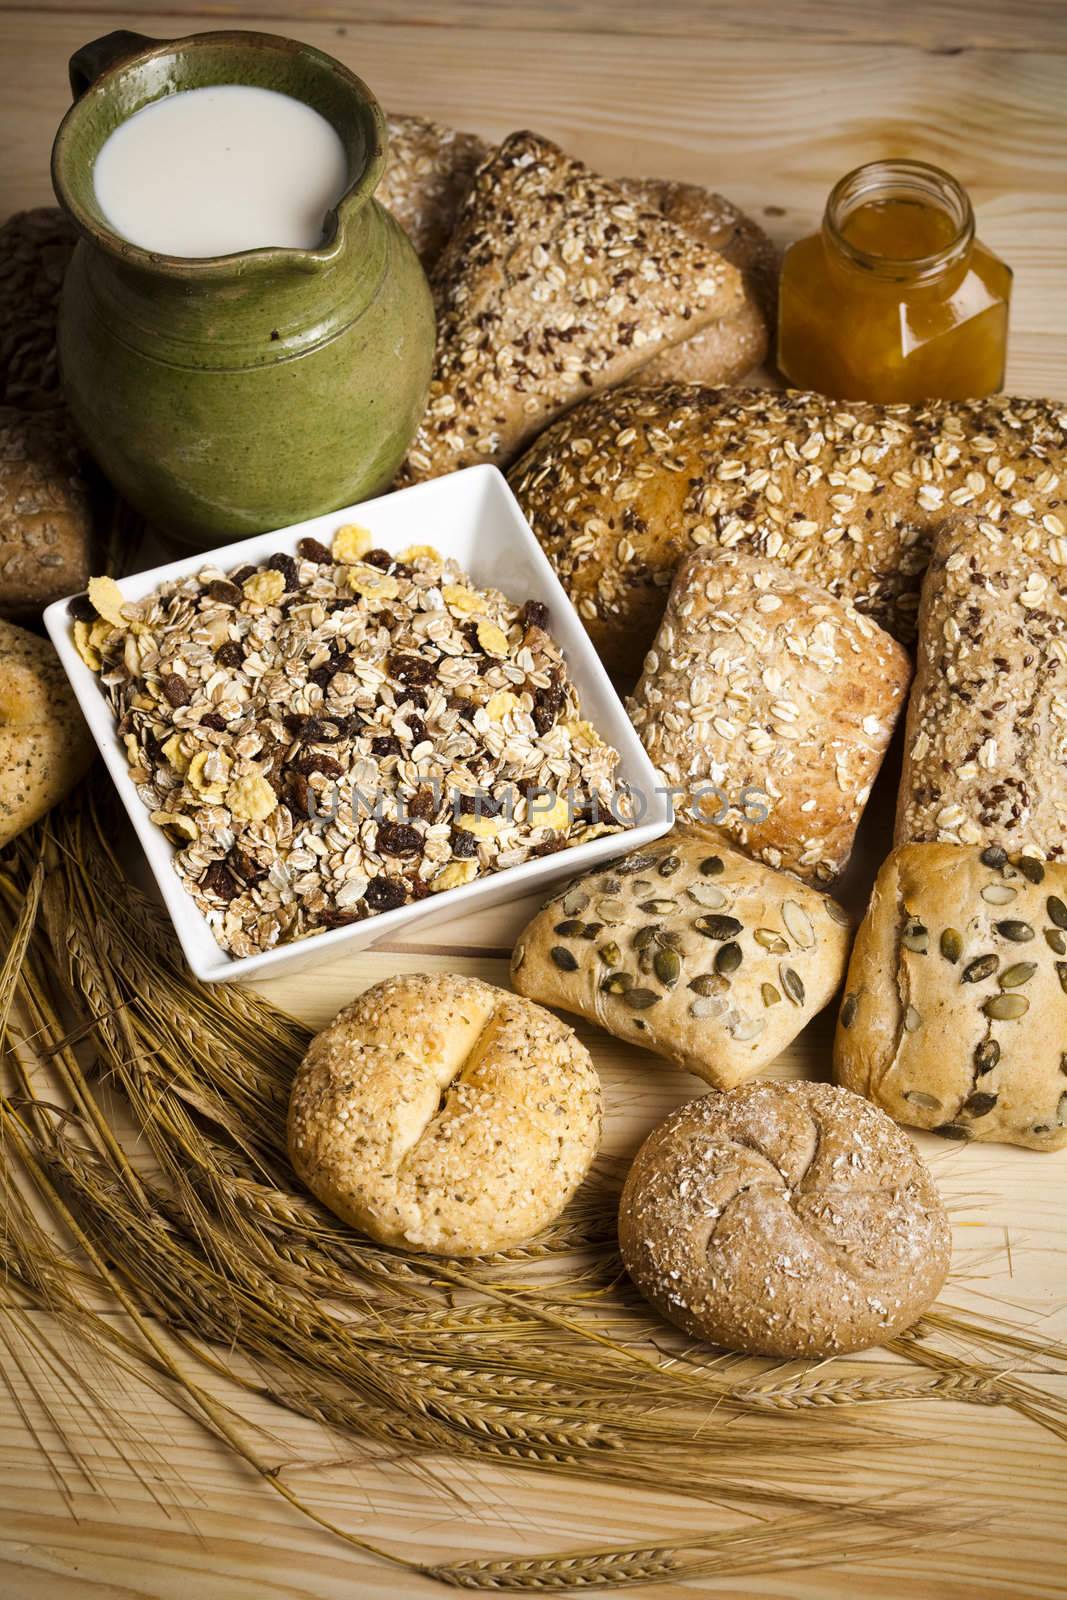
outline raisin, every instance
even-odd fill
[[[375,567],[381,570],[386,570],[392,565],[393,559],[387,551],[379,547],[375,547],[360,558],[362,563]]]
[[[319,924],[326,929],[332,929],[350,925],[359,920],[358,912],[344,911],[337,908],[326,908],[319,915]]]
[[[371,743],[371,750],[374,755],[382,757],[401,754],[401,748],[399,740],[393,735],[382,735],[372,738]]]
[[[435,820],[440,802],[431,787],[423,786],[416,791],[415,795],[406,801],[406,807],[409,816],[429,821]]]
[[[477,855],[477,841],[474,835],[460,827],[454,827],[451,832],[451,843],[453,855],[459,858],[470,858]]]
[[[248,883],[254,883],[259,881],[267,875],[267,868],[262,866],[247,852],[239,846],[234,846],[229,853],[228,860],[231,870],[241,879]]]
[[[91,624],[97,620],[98,613],[90,601],[87,594],[80,594],[73,597],[68,604],[68,614],[75,620]]]
[[[418,830],[406,824],[392,823],[384,823],[378,826],[377,837],[377,847],[381,853],[398,856],[421,854],[423,847],[423,838]]]
[[[437,663],[429,661],[420,655],[400,652],[391,652],[387,659],[387,671],[405,685],[422,685],[432,682],[437,674]]]
[[[503,806],[503,801],[494,799],[487,791],[479,790],[472,795],[463,794],[459,795],[459,810],[461,815],[468,815],[473,814],[491,818],[499,816]]]
[[[410,892],[412,900],[418,901],[427,898],[432,891],[430,885],[421,878],[416,876],[411,880],[410,887]]]
[[[331,661],[311,671],[307,680],[319,687],[325,695],[333,678],[341,668],[337,663]]]
[[[268,569],[280,572],[285,580],[287,593],[299,588],[298,570],[295,562],[291,556],[283,553],[279,553],[272,556],[268,563]]]
[[[244,583],[251,577],[255,575],[258,569],[254,565],[246,564],[231,574],[230,579],[229,587],[237,587],[239,591]]]
[[[535,695],[535,703],[532,716],[537,732],[544,736],[554,725],[565,698],[557,687],[551,688],[537,688]]]
[[[426,739],[427,735],[426,725],[423,719],[416,715],[408,717],[408,725],[411,731],[413,745],[418,745]]]
[[[227,641],[220,646],[215,658],[217,663],[224,667],[237,668],[243,664],[244,658],[244,653],[240,644],[235,641]]]
[[[312,799],[310,787],[306,777],[299,773],[289,772],[283,781],[282,797],[293,815],[305,820],[311,816]]]
[[[304,559],[321,564],[333,564],[332,552],[318,540],[310,537],[300,539],[297,549],[300,556]]]
[[[421,710],[425,710],[428,704],[428,699],[426,695],[421,689],[415,688],[408,688],[405,693],[404,699],[403,703],[407,703],[417,709]]]
[[[232,874],[223,862],[215,861],[208,866],[200,880],[200,886],[203,891],[228,903],[234,899],[239,891],[237,884]]]
[[[225,720],[219,713],[213,712],[208,712],[200,718],[200,726],[210,729],[214,731],[225,732],[227,724]]]
[[[452,696],[449,700],[449,708],[456,710],[458,718],[470,720],[473,716],[475,709],[474,703],[460,696]]]
[[[527,627],[536,627],[542,629],[546,627],[549,615],[548,608],[543,602],[531,599],[526,601],[520,614],[520,622]]]
[[[167,673],[160,676],[160,688],[169,705],[174,708],[189,704],[191,697],[189,688],[184,678],[176,673]]]
[[[233,582],[222,580],[213,580],[206,587],[205,592],[209,598],[217,602],[233,606],[240,605],[244,597],[241,589]]]
[[[395,909],[405,903],[407,894],[404,884],[397,879],[381,876],[371,880],[364,897],[366,903],[373,911],[385,911]]]
[[[295,772],[306,777],[316,774],[322,774],[328,777],[338,778],[344,775],[344,767],[332,757],[325,754],[312,752],[302,756],[289,764]]]

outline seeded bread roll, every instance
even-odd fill
[[[678,828],[663,840],[579,878],[548,903],[521,934],[512,956],[512,984],[520,994],[587,1017],[617,1037],[643,1046],[719,1088],[730,1088],[776,1057],[832,997],[844,974],[849,942],[847,919],[836,903],[788,876],[747,858],[703,833]]]
[[[1067,868],[1020,855],[1009,860],[1000,848],[915,843],[895,850],[881,869],[853,951],[835,1041],[835,1075],[841,1084],[867,1096],[900,1121],[954,1138],[1005,1142],[1048,1151],[1067,1145],[1067,1077],[1063,1076],[1067,1035]]]
[[[14,214],[0,228],[0,405],[36,410],[60,405],[61,398],[55,344],[55,333],[59,295],[76,239],[75,229],[59,208],[43,207]]]
[[[996,524],[970,517],[952,519],[938,532],[922,592],[915,685],[909,703],[895,842],[991,844],[1053,860],[1063,858],[1067,836],[1067,571],[1050,558],[1048,537],[1036,545],[1029,521],[1011,515]]]
[[[569,1027],[537,1006],[475,979],[443,974],[397,976],[368,989],[313,1040],[295,1078],[289,1113],[289,1152],[296,1172],[318,1198],[340,1217],[384,1244],[439,1255],[477,1256],[524,1242],[552,1222],[581,1183],[597,1151],[601,1125],[601,1087],[590,1057]]]
[[[749,854],[811,882],[829,883],[845,868],[866,801],[903,705],[911,666],[905,649],[850,605],[778,564],[760,557],[715,550],[695,552],[679,566],[661,626],[628,709],[661,780],[683,792],[675,796],[675,813],[685,820],[714,822]]]
[[[810,1082],[752,1083],[727,1096],[707,1096],[680,1106],[644,1141],[622,1191],[619,1230],[623,1260],[639,1290],[663,1316],[690,1335],[735,1351],[784,1357],[826,1357],[882,1344],[914,1323],[937,1295],[947,1275],[951,1245],[947,1215],[930,1175],[907,1136],[869,1103],[830,1085]]]
[[[0,621],[0,848],[57,803],[86,772],[92,756],[92,742],[74,696],[50,643],[9,623]]]
[[[12,618],[37,616],[52,600],[85,587],[91,567],[91,525],[89,501],[80,470],[81,463],[62,411],[56,408],[34,412],[0,407],[0,616]]]
[[[520,132],[508,137],[479,169],[448,246],[432,277],[438,315],[436,363],[427,409],[402,475],[408,480],[424,479],[479,462],[507,463],[547,422],[581,397],[625,378],[659,350],[738,308],[742,294],[738,269],[654,211],[631,203],[617,184],[601,177],[534,133]]]
[[[1057,564],[1067,563],[1067,520],[1062,507],[1067,408],[1054,402],[999,396],[980,401],[885,407],[801,393],[665,387],[614,391],[577,407],[544,432],[510,474],[510,482],[610,671],[634,681],[654,636],[674,570],[682,557],[698,546],[737,547],[772,558],[855,604],[901,641],[914,636],[919,585],[933,528],[955,509],[971,509],[993,523],[1015,511]]]
[[[392,114],[388,117],[388,164],[374,197],[392,213],[408,234],[427,272],[433,268],[451,234],[460,208],[472,186],[476,170],[489,153],[491,146],[475,134],[466,133],[419,116]]]
[[[742,302],[736,311],[654,357],[630,382],[647,386],[664,382],[727,384],[735,383],[765,361],[773,334],[777,306],[778,253],[762,229],[722,195],[697,185],[654,179],[622,179],[621,186],[633,200],[655,208],[736,266],[742,275]]]

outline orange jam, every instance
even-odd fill
[[[949,174],[920,162],[874,162],[845,176],[831,192],[820,231],[795,243],[786,251],[780,288],[778,362],[790,384],[841,398],[912,402],[928,398],[964,399],[986,396],[1003,386],[1012,270],[975,238],[973,213],[967,194]]]

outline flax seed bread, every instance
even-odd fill
[[[855,604],[900,640],[914,637],[920,580],[934,527],[955,510],[967,510],[989,523],[1015,513],[1058,566],[1067,563],[1067,515],[1063,507],[1067,406],[1056,402],[1000,396],[981,401],[886,407],[805,394],[669,386],[614,391],[576,407],[543,433],[510,474],[510,482],[610,670],[633,682],[657,628],[675,567],[694,547],[742,548],[774,559]]]
[[[951,518],[938,532],[922,590],[915,683],[909,705],[895,838],[897,844],[921,841],[992,845],[1050,860],[1062,859],[1067,847],[1067,569],[1051,558],[1049,538],[1036,539],[1031,520],[1010,515],[995,523],[971,517]]]
[[[54,650],[48,642],[12,624],[0,621],[0,848],[55,805],[83,775],[91,762],[92,740]]]
[[[726,1096],[706,1096],[678,1107],[644,1142],[631,1168],[620,1205],[619,1238],[624,1262],[639,1290],[663,1316],[692,1336],[732,1350],[790,1358],[824,1357],[882,1344],[914,1323],[937,1295],[948,1272],[951,1243],[947,1216],[931,1176],[906,1135],[868,1102],[822,1082],[753,1083]]]
[[[774,1059],[833,996],[846,967],[849,939],[848,920],[836,903],[789,876],[749,859],[704,832],[680,828],[656,843],[580,877],[547,903],[519,937],[510,965],[513,987],[526,997],[582,1015],[621,1039],[638,1044],[720,1088],[731,1088]]]
[[[738,309],[741,299],[741,274],[723,258],[651,209],[633,204],[615,182],[599,176],[533,132],[511,134],[480,168],[432,280],[438,312],[437,357],[427,410],[402,474],[410,482],[479,462],[508,463],[548,422],[581,397],[623,380],[665,346]]]
[[[601,1087],[590,1057],[570,1028],[542,1008],[474,978],[412,974],[385,980],[364,992],[313,1040],[294,1080],[287,1128],[293,1167],[315,1195],[340,1217],[384,1244],[439,1255],[476,1256],[522,1243],[553,1221],[582,1181],[597,1151],[601,1126]]]
[[[852,606],[775,562],[737,551],[696,550],[679,566],[659,631],[630,704],[630,714],[662,781],[682,791],[675,799],[676,815],[691,822],[712,821],[750,855],[814,883],[828,884],[844,870],[867,798],[904,704],[911,668],[906,650]]]
[[[896,848],[881,869],[853,951],[835,1040],[834,1063],[837,1082],[868,1097],[898,1120],[956,1139],[1006,1142],[1045,1151],[1067,1146],[1067,1078],[1064,1073],[1067,1032],[1067,865],[1043,863],[993,847],[919,843]]]

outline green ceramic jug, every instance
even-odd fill
[[[391,483],[423,413],[433,356],[434,318],[427,281],[407,236],[373,197],[387,157],[383,111],[362,81],[339,62],[303,43],[256,32],[219,31],[164,42],[121,31],[87,46],[70,60],[74,104],[59,129],[51,159],[55,192],[81,234],[64,286],[58,336],[60,367],[69,408],[91,451],[110,480],[157,528],[199,548],[282,526],[379,493]],[[109,229],[95,199],[93,161],[113,128],[151,102],[177,91],[219,84],[250,84],[281,91],[309,103],[335,127],[347,152],[351,182],[327,222],[324,243],[315,249],[267,248],[199,260],[145,252]]]

